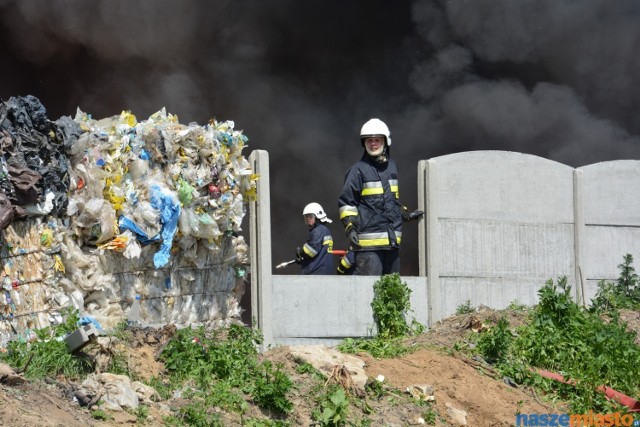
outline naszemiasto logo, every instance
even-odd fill
[[[516,426],[550,427],[563,426],[561,427],[574,426],[579,427],[583,426],[588,427],[595,426],[640,427],[640,413],[636,420],[632,414],[611,413],[603,414],[591,412],[584,414],[570,414],[544,413],[516,414]]]

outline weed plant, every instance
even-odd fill
[[[398,273],[384,275],[374,283],[374,297],[371,305],[373,312],[373,317],[377,327],[377,334],[371,339],[346,339],[337,347],[341,352],[350,353],[367,352],[375,357],[384,358],[398,357],[413,350],[402,344],[402,339],[410,335],[424,333],[424,326],[414,320],[409,326],[406,320],[406,316],[410,311],[410,297],[411,291],[406,283],[402,281]]]
[[[296,372],[299,374],[309,374],[313,378],[318,381],[324,381],[325,377],[318,369],[314,368],[311,364],[306,362],[299,364],[296,368]]]
[[[508,310],[517,311],[525,311],[529,308],[526,304],[521,304],[517,299],[510,302],[507,308]]]
[[[193,384],[196,390],[193,392],[192,407],[183,408],[174,422],[193,423],[187,425],[209,425],[201,423],[209,422],[216,426],[219,419],[204,408],[217,407],[244,414],[248,407],[243,394],[248,395],[260,408],[277,416],[283,415],[292,410],[292,404],[286,396],[293,384],[279,365],[273,365],[270,361],[259,362],[256,346],[262,342],[262,337],[258,331],[243,326],[233,325],[225,330],[206,331],[204,327],[193,329],[187,328],[179,330],[160,355],[170,376],[168,388],[176,389],[187,383]]]
[[[382,276],[379,280],[374,283],[374,297],[371,304],[374,320],[378,328],[378,335],[389,338],[395,338],[407,335],[410,331],[410,326],[406,323],[405,315],[410,309],[410,297],[411,291],[406,284],[401,279],[398,273]]]
[[[312,416],[319,426],[325,426],[329,427],[340,426],[345,426],[347,423],[349,405],[349,401],[343,388],[339,386],[333,386],[327,393],[324,398],[320,403],[319,407],[313,411]]]
[[[464,304],[459,305],[456,309],[455,314],[458,315],[474,313],[475,312],[475,308],[471,305],[471,301],[470,300],[466,300]]]
[[[491,333],[487,333],[480,336],[477,345],[478,349],[490,363],[503,362],[508,354],[509,348],[513,337],[509,328],[509,321],[504,317],[502,317],[494,328],[491,329]]]
[[[378,335],[370,339],[360,338],[361,339],[346,338],[337,346],[338,350],[344,353],[356,354],[364,352],[368,353],[377,358],[393,358],[402,356],[412,351],[412,348],[404,345],[401,338],[388,338]]]
[[[165,418],[165,424],[171,426],[212,427],[224,427],[224,425],[219,414],[214,413],[203,405],[202,402],[190,402],[190,403],[182,407],[178,410],[176,415]]]
[[[438,419],[438,414],[436,410],[434,409],[433,404],[432,402],[425,402],[424,405],[426,406],[422,413],[422,417],[427,425],[436,425],[437,417]]]
[[[633,258],[631,254],[626,254],[623,258],[623,263],[618,265],[620,271],[620,275],[616,282],[611,282],[604,280],[598,281],[598,289],[595,297],[592,301],[592,311],[608,312],[620,309],[625,309],[640,310],[640,279],[633,266]]]
[[[638,367],[640,363],[640,347],[634,343],[636,333],[626,331],[626,325],[619,322],[615,314],[610,322],[603,322],[597,313],[590,312],[574,302],[566,278],[560,278],[556,283],[550,279],[538,292],[540,302],[530,314],[530,322],[518,329],[517,337],[513,339],[509,337],[507,320],[502,319],[498,325],[481,336],[478,347],[485,357],[498,363],[498,367],[503,373],[519,382],[535,385],[545,390],[554,390],[570,402],[572,411],[576,413],[584,413],[590,410],[597,412],[614,412],[621,409],[605,398],[596,388],[605,385],[631,396],[637,396],[640,391],[638,379]],[[573,384],[567,384],[545,379],[532,372],[531,368],[540,368],[560,373]]]
[[[109,421],[113,419],[113,417],[109,414],[103,410],[99,409],[91,411],[91,414],[92,418],[97,420],[104,421]]]
[[[77,329],[79,320],[78,311],[70,308],[61,313],[64,320],[62,324],[35,330],[36,340],[32,342],[28,342],[21,340],[15,340],[8,343],[6,353],[0,353],[0,360],[18,369],[25,369],[24,373],[27,378],[43,378],[48,376],[55,377],[62,374],[69,379],[78,379],[93,371],[93,364],[90,359],[81,353],[69,354],[66,343],[63,338],[67,334]]]

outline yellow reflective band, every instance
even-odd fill
[[[389,182],[390,187],[390,191],[395,194],[396,199],[399,199],[399,184],[397,179],[390,179]]]
[[[312,258],[316,256],[317,254],[317,252],[310,246],[306,243],[305,244],[303,247],[303,250],[306,254]]]
[[[360,240],[360,246],[364,247],[379,246],[385,246],[389,245],[389,241],[388,237],[383,239],[376,239],[364,240]]]
[[[346,217],[352,216],[356,216],[358,215],[357,211],[349,211],[345,210],[345,211],[340,212],[340,218],[341,220]]]
[[[359,237],[360,244],[362,247],[383,246],[387,246],[391,243],[386,232],[382,233],[368,233],[360,234]],[[401,232],[396,232],[396,240],[399,245],[401,242]]]
[[[383,188],[381,181],[375,181],[373,182],[365,182],[361,191],[361,195],[364,196],[383,194],[384,191]]]
[[[332,239],[328,239],[323,241],[323,245],[330,245],[331,248],[333,245],[333,241]]]
[[[383,194],[384,189],[380,187],[378,188],[364,188],[361,193],[362,196],[367,196]]]

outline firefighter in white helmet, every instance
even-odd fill
[[[296,262],[301,265],[301,273],[311,275],[327,275],[334,274],[334,269],[332,256],[333,244],[333,240],[329,230],[323,223],[331,223],[332,221],[327,217],[326,213],[320,204],[314,202],[307,204],[303,210],[304,219],[309,229],[307,242],[301,247],[296,248]]]
[[[399,273],[400,267],[399,252],[402,236],[402,222],[417,219],[423,215],[422,211],[410,211],[400,203],[397,164],[390,158],[391,134],[386,124],[377,118],[372,118],[361,127],[360,141],[364,149],[363,157],[347,171],[343,188],[338,201],[340,216],[351,248],[355,253],[355,265],[353,274],[379,276],[384,274]]]

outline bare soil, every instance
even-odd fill
[[[416,405],[406,391],[409,386],[433,386],[435,400],[432,406],[438,414],[435,426],[458,426],[450,414],[451,407],[466,412],[467,425],[476,427],[513,426],[516,412],[531,413],[565,412],[561,403],[552,404],[531,390],[508,385],[490,366],[466,357],[454,349],[456,344],[463,345],[479,330],[494,324],[505,314],[513,327],[525,323],[527,311],[497,311],[482,307],[474,313],[454,316],[437,323],[427,333],[406,340],[406,344],[417,346],[417,350],[402,357],[391,359],[377,359],[365,354],[356,355],[366,363],[365,370],[368,377],[384,376],[384,386],[387,392],[380,398],[371,396],[354,399],[358,403],[349,407],[354,420],[371,420],[371,426],[401,426],[418,425],[428,407]],[[0,426],[84,426],[162,425],[164,417],[171,414],[171,409],[187,403],[184,399],[173,399],[153,404],[149,409],[149,416],[144,422],[137,419],[135,414],[126,412],[109,412],[110,420],[104,421],[94,419],[88,409],[78,406],[69,390],[73,387],[62,378],[52,380],[27,382],[19,385],[0,384]],[[143,380],[162,376],[164,368],[157,356],[176,329],[169,327],[155,331],[134,331],[133,340],[117,350],[126,352],[129,365],[137,377]],[[297,372],[297,364],[286,346],[273,349],[261,355],[263,359],[282,364],[295,385],[290,397],[295,409],[286,419],[291,425],[308,426],[313,425],[311,414],[316,403],[309,399],[311,390],[318,387],[318,381],[310,374]],[[640,332],[640,312],[624,311],[621,316],[631,330]],[[225,425],[233,426],[242,424],[238,414],[227,414],[215,409],[223,418]],[[265,418],[270,416],[251,404],[245,419],[253,417]]]

